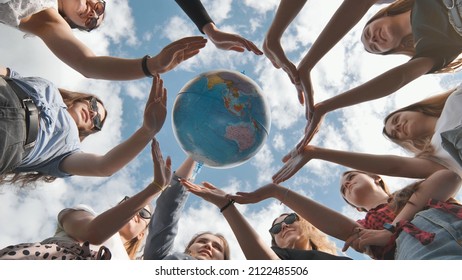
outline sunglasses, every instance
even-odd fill
[[[95,3],[92,9],[95,11],[96,17],[92,17],[87,19],[85,22],[85,27],[87,31],[90,31],[96,28],[98,23],[98,19],[104,14],[105,10],[106,2],[103,0],[99,0],[99,1]]]
[[[92,129],[99,131],[102,129],[103,123],[101,117],[100,113],[99,115],[98,103],[97,99],[94,97],[90,97],[92,98],[88,99],[89,103],[89,105],[88,107],[90,111],[96,113],[92,120],[93,122],[94,128]]]
[[[141,218],[146,220],[150,220],[152,215],[150,211],[144,208],[142,208],[138,213],[138,214]],[[129,199],[130,198],[129,196],[125,196],[119,203],[120,204]]]
[[[280,222],[274,224],[269,230],[270,233],[274,235],[275,235],[281,232],[282,228],[282,223],[284,223],[287,225],[292,224],[296,221],[299,220],[298,216],[294,213],[292,213],[288,215]]]

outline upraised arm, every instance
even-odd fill
[[[61,170],[70,174],[85,176],[109,176],[121,169],[138,155],[151,140],[160,130],[165,122],[166,114],[167,91],[163,86],[163,82],[158,75],[153,80],[151,91],[145,107],[143,126],[137,130],[132,136],[112,149],[104,155],[98,155],[86,153],[75,153],[65,158],[60,165]],[[90,162],[93,164],[88,164]]]
[[[300,84],[298,72],[295,66],[287,57],[281,45],[280,41],[283,34],[289,25],[298,14],[305,4],[307,0],[281,0],[281,1],[274,18],[263,42],[263,50],[268,59],[270,60],[274,67],[278,69],[282,68],[288,75],[292,83],[297,86]],[[298,90],[300,103],[303,104],[303,96],[300,90]]]
[[[226,193],[207,182],[204,182],[202,187],[187,181],[181,180],[182,184],[191,192],[196,195],[217,206],[220,210],[230,226],[243,252],[247,259],[252,260],[256,260],[279,259],[279,258],[276,254],[255,231],[234,205],[226,197]]]
[[[154,198],[165,186],[165,182],[169,182],[170,177],[171,161],[169,157],[164,162],[158,142],[154,139],[152,142],[152,155],[154,167],[154,180],[143,190],[131,197],[127,200],[115,206],[95,217],[86,211],[66,211],[60,217],[61,222],[66,232],[75,239],[79,241],[88,241],[92,244],[98,245],[103,243],[122,228],[126,224],[143,208],[150,203]]]

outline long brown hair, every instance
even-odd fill
[[[294,213],[297,217],[303,232],[303,233],[307,238],[310,246],[312,250],[316,250],[332,254],[337,256],[337,248],[336,244],[332,241],[328,239],[327,235],[325,234],[313,225],[296,213]],[[271,245],[279,247],[279,246],[276,242],[274,235],[270,233],[271,237]],[[279,217],[291,214],[292,213],[282,213]],[[272,225],[274,225],[277,219],[274,219]]]
[[[217,237],[221,240],[222,240],[224,246],[223,251],[224,256],[224,260],[229,260],[230,258],[230,249],[229,244],[226,239],[222,234],[217,233],[213,233],[209,231],[204,231],[206,232],[200,232],[193,236],[185,248],[185,249],[184,253],[189,254],[190,254],[189,249],[195,242],[199,237],[205,234],[208,234],[213,235]]]
[[[368,20],[365,27],[372,22],[382,17],[399,15],[412,10],[415,0],[397,0],[378,11],[375,15]],[[415,54],[414,40],[412,34],[409,34],[402,39],[401,43],[401,47],[385,52],[379,54],[385,55],[392,54]],[[457,58],[443,68],[436,71],[433,73],[452,73],[458,70],[462,65],[462,58]]]
[[[388,202],[391,208],[397,215],[408,202],[413,193],[417,191],[417,190],[420,185],[424,180],[420,180],[412,183],[403,188],[392,193],[390,193],[389,189],[386,183],[382,180],[380,176],[376,174],[362,171],[358,170],[351,170],[344,173],[342,177],[349,173],[356,172],[364,174],[374,179],[378,184],[384,191],[389,197]],[[355,208],[362,212],[367,212],[367,209],[360,208],[348,201],[346,199],[342,194],[343,199],[350,205]],[[376,181],[377,177],[381,179]]]
[[[443,110],[447,99],[457,88],[454,88],[443,93],[435,95],[412,104],[394,111],[386,116],[384,120],[384,125],[385,125],[390,118],[397,113],[405,111],[419,112],[424,114],[428,116],[439,118]],[[402,147],[406,150],[410,152],[419,157],[424,156],[430,156],[433,151],[433,147],[431,145],[431,140],[432,136],[428,136],[415,139],[405,140],[400,140],[393,137],[387,133],[384,126],[382,132],[386,138]]]
[[[394,16],[402,14],[412,10],[415,0],[398,0],[380,10],[373,16],[366,23],[364,28],[372,22],[380,18],[390,16]],[[384,55],[393,54],[397,54],[401,53],[410,54],[415,54],[414,42],[412,34],[409,34],[402,39],[401,44],[403,48],[394,49],[386,52],[378,53]]]
[[[11,171],[0,175],[0,186],[4,184],[18,184],[20,188],[24,188],[26,186],[31,186],[38,182],[52,183],[56,178],[56,177],[40,173],[41,172],[25,172],[15,173]],[[104,104],[97,96],[90,94],[78,92],[70,91],[65,89],[59,88],[59,92],[61,95],[66,106],[69,107],[78,102],[84,101],[89,99],[93,97],[100,103],[104,106]],[[98,131],[93,130],[83,130],[79,129],[79,137],[81,142],[88,136]],[[107,117],[107,112],[105,108],[105,117],[102,123],[103,125]]]

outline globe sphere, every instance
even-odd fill
[[[182,149],[196,161],[210,167],[217,168],[228,168],[237,166],[249,160],[262,148],[269,133],[271,119],[269,107],[261,88],[250,78],[240,72],[228,70],[215,70],[200,74],[188,82],[180,91],[175,100],[172,112],[172,124],[175,137]]]

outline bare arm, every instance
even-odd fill
[[[411,220],[417,212],[421,211],[426,205],[430,198],[442,201],[446,201],[450,198],[455,196],[460,188],[461,178],[454,172],[447,170],[441,170],[434,173],[423,182],[421,184],[417,191],[411,196],[408,202],[405,206],[395,218],[392,224],[395,224],[402,220]]]
[[[319,103],[322,107],[321,111],[325,113],[341,108],[350,106],[364,102],[385,97],[395,92],[410,82],[429,72],[434,65],[434,61],[430,58],[421,57],[409,61],[388,71],[365,83],[357,87]]]
[[[280,259],[275,253],[255,231],[234,205],[231,205],[222,211],[222,213],[230,226],[239,243],[242,250],[247,259],[252,260],[257,260]],[[225,193],[211,184],[206,182],[203,183],[203,187],[184,180],[181,180],[182,183],[189,191],[221,208],[226,205],[229,201],[226,197]]]
[[[157,194],[161,191],[160,187],[163,187],[169,183],[171,176],[171,162],[170,157],[164,162],[157,140],[152,140],[152,153],[154,168],[154,181],[143,190],[131,197],[126,201],[115,206],[95,217],[91,214],[85,211],[68,211],[60,215],[60,220],[67,234],[79,241],[88,241],[92,244],[98,245],[104,242],[117,232],[126,224],[143,208],[151,202]]]
[[[423,210],[430,198],[431,199],[445,201],[457,194],[457,191],[460,189],[461,179],[456,173],[448,170],[440,170],[429,177],[425,181],[421,183],[416,192],[412,194],[407,203],[395,218],[391,224],[396,226],[399,221],[406,220],[412,220],[416,213]],[[357,234],[352,234],[345,244],[344,250],[350,246],[359,247],[359,250],[365,250],[366,246],[372,245],[381,246],[385,246],[389,241],[393,233],[385,229],[381,230],[367,230],[363,229]]]
[[[302,73],[309,72],[329,50],[343,38],[347,32],[353,28],[366,13],[374,3],[380,2],[378,0],[344,0],[315,41],[306,55],[300,63],[298,67]]]
[[[258,202],[272,197],[277,199],[311,223],[320,230],[329,235],[344,241],[352,234],[354,229],[361,226],[351,219],[311,199],[284,187],[276,184],[269,184],[249,193],[243,192],[239,192],[235,195],[228,195],[227,197],[234,200],[238,203],[245,204]]]
[[[391,155],[378,155],[337,150],[328,149],[312,146],[304,146],[300,153],[291,152],[283,158],[284,165],[273,177],[274,183],[280,183],[290,178],[294,175],[307,163],[313,159],[319,159],[335,163],[355,169],[382,175],[412,178],[426,178],[435,172],[446,168],[429,159],[410,157],[406,157]]]
[[[145,109],[143,126],[135,132],[132,136],[122,143],[112,149],[104,155],[98,155],[86,153],[74,153],[67,157],[61,162],[60,167],[64,172],[75,175],[90,176],[109,176],[121,169],[140,153],[150,141],[160,130],[165,122],[166,114],[167,91],[163,86],[163,82],[157,75],[153,80],[151,91]],[[93,164],[88,164],[89,161]]]
[[[142,58],[127,59],[105,56],[97,56],[83,43],[75,37],[71,29],[67,23],[58,13],[56,9],[50,8],[33,15],[20,23],[20,29],[26,32],[36,35],[41,38],[50,50],[62,61],[86,77],[98,79],[115,80],[131,80],[146,77],[141,66]],[[199,36],[195,37],[190,37],[179,40],[166,47],[172,47],[167,50],[164,49],[161,53],[147,60],[148,70],[153,74],[163,73],[174,68],[179,63],[197,54],[201,48],[205,46],[206,40]]]
[[[384,73],[369,81],[357,87],[331,98],[318,103],[314,107],[314,113],[308,105],[306,115],[309,120],[306,127],[304,137],[297,146],[299,148],[308,144],[319,130],[325,114],[334,110],[377,99],[387,96],[394,93],[401,88],[410,82],[427,73],[432,69],[434,62],[431,58],[421,57],[409,61]],[[310,85],[304,85],[303,88],[310,88]],[[308,101],[313,99],[307,98]]]

